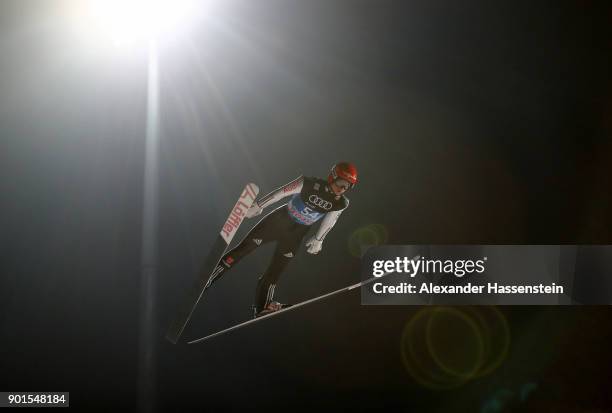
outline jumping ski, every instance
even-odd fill
[[[176,344],[189,321],[204,291],[209,285],[211,281],[211,276],[228,247],[231,241],[245,217],[246,213],[254,202],[259,192],[259,187],[251,182],[245,186],[240,197],[234,206],[230,213],[214,243],[212,248],[204,262],[199,276],[188,293],[187,299],[183,303],[179,311],[177,316],[167,332],[166,337],[170,342]]]
[[[226,333],[269,318],[321,300],[349,291],[359,288],[388,275],[393,273],[392,272],[388,272],[379,277],[372,277],[358,283],[349,286],[311,299],[295,304],[287,306],[277,311],[269,313],[241,323],[201,338],[190,341],[187,344],[196,344],[221,335]],[[418,260],[421,256],[416,256],[411,259],[411,261]]]

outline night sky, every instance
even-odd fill
[[[245,182],[257,182],[263,195],[300,175],[326,177],[333,162],[349,159],[359,167],[360,183],[348,195],[351,203],[315,257],[301,249],[275,289],[278,300],[295,303],[359,281],[360,259],[349,251],[351,237],[371,224],[383,229],[386,244],[604,244],[612,242],[612,7],[604,2],[376,1],[228,1],[197,17],[196,24],[159,42],[159,232],[154,284],[149,393],[140,393],[139,357],[142,313],[141,251],[147,91],[147,50],[116,51],[88,40],[73,29],[65,12],[70,2],[3,1],[0,10],[0,391],[70,391],[73,410],[208,411],[257,409],[326,410],[385,408],[413,412],[607,412],[611,407],[612,324],[610,307],[499,307],[509,329],[509,350],[496,370],[450,389],[435,389],[418,382],[402,364],[402,331],[420,307],[363,307],[356,291],[286,314],[198,345],[170,344],[163,335]],[[192,340],[248,318],[257,279],[265,269],[273,249],[266,245],[249,256],[206,293],[184,336]],[[238,239],[256,222],[246,220]]]

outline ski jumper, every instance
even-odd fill
[[[284,198],[291,197],[287,203],[277,208],[259,221],[236,247],[224,255],[207,283],[207,288],[243,258],[265,243],[276,241],[276,247],[271,261],[265,272],[258,280],[255,296],[254,310],[256,314],[263,310],[273,299],[275,287],[281,274],[291,260],[297,253],[298,248],[311,226],[321,219],[321,223],[316,234],[316,239],[322,241],[332,228],[341,214],[349,206],[349,201],[343,194],[338,196],[330,189],[326,180],[312,177],[299,177],[293,181],[273,191],[258,201],[259,206],[263,208]]]

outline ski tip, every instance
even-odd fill
[[[253,183],[249,183],[248,182],[247,187],[251,189],[251,191],[258,195],[259,192],[259,188],[257,184]]]

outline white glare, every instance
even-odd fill
[[[117,44],[130,44],[136,42],[147,42],[185,22],[194,12],[195,0],[89,0],[86,12],[87,19],[100,35],[109,36]]]

